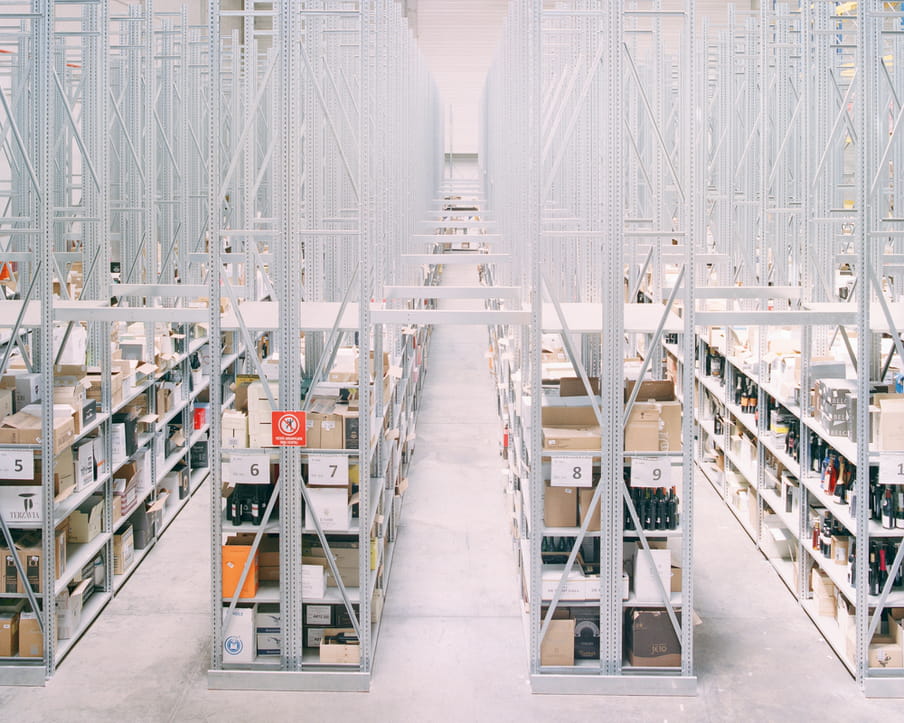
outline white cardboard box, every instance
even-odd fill
[[[243,663],[252,662],[255,657],[256,634],[255,629],[256,606],[249,607],[236,607],[224,626],[223,641],[223,657],[224,663]]]
[[[315,508],[322,529],[326,531],[333,530],[345,530],[350,527],[351,519],[351,512],[348,496],[348,488],[308,488],[308,494],[311,505],[305,510],[305,527],[314,528],[314,521],[311,512],[311,506]]]
[[[95,445],[93,440],[86,440],[73,447],[74,455],[75,488],[76,492],[84,490],[93,485],[96,480],[96,471],[94,451]]]
[[[256,638],[256,646],[257,654],[263,656],[277,656],[281,655],[282,647],[282,633],[257,633]]]
[[[640,602],[662,602],[662,597],[655,579],[654,574],[658,574],[667,593],[669,593],[671,585],[671,552],[667,549],[661,550],[655,549],[649,550],[653,558],[653,563],[655,567],[651,567],[647,554],[639,547],[634,556],[633,581],[635,601]]]
[[[326,573],[325,568],[319,565],[306,565],[302,564],[302,596],[306,599],[315,599],[319,600],[324,598],[326,593]]]
[[[573,567],[562,588],[559,600],[585,600],[587,591],[586,579],[581,570]],[[543,600],[551,600],[564,570],[564,565],[559,564],[555,565],[543,565],[542,584],[541,594]]]

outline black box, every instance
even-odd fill
[[[97,416],[97,410],[98,404],[97,400],[90,399],[85,401],[82,407],[82,426],[84,427],[94,422]]]
[[[344,445],[345,449],[357,449],[359,446],[359,417],[347,417],[349,416],[343,418],[344,428]]]
[[[15,594],[18,590],[18,572],[15,563],[15,551],[11,552],[7,550],[4,555],[5,588],[5,592]]]
[[[627,609],[624,628],[625,646],[628,659],[631,665],[645,667],[681,667],[681,651],[680,644],[667,611],[663,609]],[[681,614],[676,612],[679,624],[681,620]]]
[[[138,418],[137,414],[129,413],[119,413],[112,416],[112,422],[118,424],[123,424],[125,429],[125,434],[126,456],[131,457],[137,450],[137,422]]]
[[[190,463],[192,468],[196,469],[209,467],[209,447],[207,439],[196,443],[191,447],[190,454]]]
[[[188,468],[184,463],[180,462],[173,468],[173,472],[178,475],[178,496],[180,500],[187,498],[190,494],[190,473]]]
[[[353,627],[347,608],[344,604],[334,605],[333,616],[334,624],[333,626],[338,628],[349,627]],[[353,608],[357,617],[360,614],[358,606],[354,604]]]
[[[599,607],[583,608],[573,607],[572,612],[575,622],[575,632],[574,655],[575,659],[600,659],[600,648]]]

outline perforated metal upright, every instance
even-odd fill
[[[535,692],[692,694],[695,688],[692,659],[692,416],[682,422],[683,451],[661,452],[679,472],[682,515],[680,554],[685,583],[679,597],[662,588],[656,604],[667,616],[681,647],[680,664],[666,671],[628,665],[623,620],[633,601],[623,599],[622,566],[626,539],[637,540],[641,555],[649,553],[649,535],[640,527],[625,534],[625,509],[638,521],[625,481],[627,456],[623,435],[637,392],[624,404],[626,350],[636,350],[645,356],[639,378],[661,378],[663,333],[678,333],[684,360],[693,358],[695,252],[701,217],[697,210],[696,172],[698,149],[693,116],[697,92],[693,2],[536,2],[513,3],[484,95],[484,170],[488,192],[519,262],[514,269],[522,286],[522,305],[530,310],[530,325],[510,340],[520,379],[513,375],[512,474],[517,477],[524,508],[519,549],[526,595],[526,625],[532,686]],[[541,352],[544,335],[560,336],[575,375],[581,378],[601,433],[599,451],[555,451],[544,447],[542,406],[556,404],[541,384]],[[578,527],[551,527],[544,522],[544,501],[552,462],[583,455],[593,457],[595,487]],[[600,656],[570,665],[543,663],[543,645],[558,607],[599,609]],[[599,537],[599,598],[563,594],[583,541]],[[544,591],[543,539],[550,536],[569,539],[567,562],[552,595]],[[679,388],[693,389],[692,363],[681,367]],[[600,510],[600,532],[588,531],[595,510]],[[632,303],[640,291],[655,305]],[[599,394],[591,393],[590,377],[599,377]],[[673,312],[681,305],[681,321]]]

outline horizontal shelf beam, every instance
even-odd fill
[[[370,675],[362,672],[291,671],[217,670],[209,670],[208,675],[208,688],[214,690],[304,691],[311,692],[321,691],[356,692],[370,692]]]

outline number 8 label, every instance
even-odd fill
[[[553,456],[551,460],[551,469],[550,480],[551,486],[564,487],[592,487],[593,457],[567,457]]]

